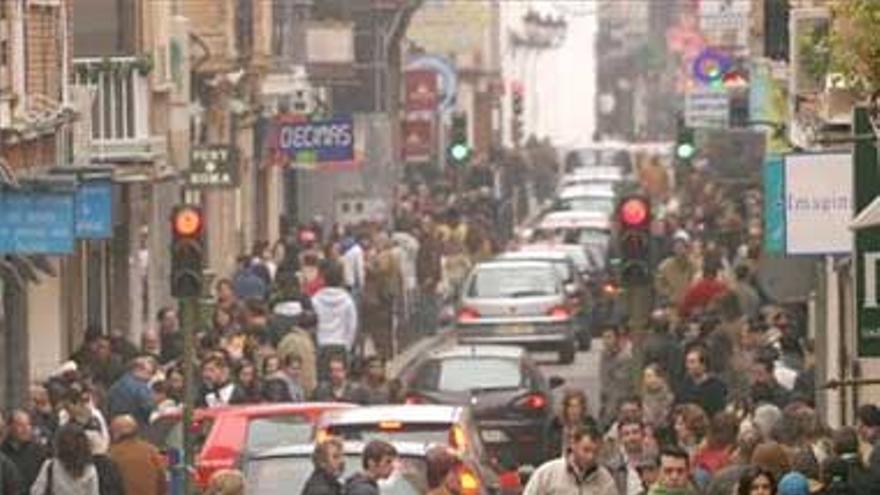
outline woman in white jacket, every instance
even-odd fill
[[[30,490],[31,495],[99,495],[99,480],[97,471],[92,461],[92,455],[90,443],[83,428],[74,423],[69,423],[61,427],[56,436],[54,448],[54,456],[44,463],[36,480]]]

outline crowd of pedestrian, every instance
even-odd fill
[[[525,494],[572,493],[664,495],[668,494],[747,495],[870,494],[880,492],[880,408],[867,404],[859,410],[857,425],[833,429],[824,424],[817,410],[813,346],[797,313],[772,301],[758,283],[761,236],[760,192],[739,186],[721,186],[700,170],[685,173],[678,187],[660,195],[651,193],[657,215],[652,230],[655,259],[653,312],[647,329],[636,327],[629,321],[608,323],[602,330],[603,349],[600,359],[601,396],[597,398],[595,419],[589,413],[588,397],[580,390],[566,391],[551,429],[549,460],[532,475]]]
[[[176,307],[163,307],[136,346],[120,333],[90,327],[80,348],[46,380],[31,386],[28,403],[0,418],[0,484],[3,494],[163,494],[167,488],[166,474],[157,449],[140,438],[158,418],[178,411],[186,397],[185,366],[190,365],[197,382],[191,393],[197,408],[270,402],[337,401],[367,405],[399,402],[398,388],[386,378],[386,366],[406,340],[436,330],[444,302],[455,294],[472,261],[492,252],[495,242],[489,234],[493,209],[485,191],[467,189],[461,194],[422,185],[400,186],[391,219],[349,226],[327,225],[319,218],[293,229],[279,243],[256,242],[251,252],[238,258],[235,272],[213,283],[210,315],[202,321],[189,322],[195,330],[193,354],[185,356],[184,333]]]

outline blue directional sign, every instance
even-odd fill
[[[75,199],[76,205],[75,234],[78,239],[107,239],[112,237],[113,188],[111,179],[81,181],[77,189]]]
[[[13,191],[1,191],[0,196],[0,254],[53,254],[58,255],[69,254],[74,251],[75,233],[75,204],[73,192]]]

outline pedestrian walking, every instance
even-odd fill
[[[613,422],[622,400],[635,394],[636,390],[635,382],[637,377],[637,364],[632,354],[631,348],[623,339],[619,327],[615,325],[608,325],[602,331],[603,347],[600,359],[601,403],[601,412],[600,417],[603,425],[609,425]]]
[[[686,376],[680,391],[677,395],[677,403],[682,404],[691,403],[699,405],[710,417],[723,409],[727,403],[727,387],[721,380],[709,373],[708,359],[705,347],[698,344],[687,350],[685,357]]]
[[[100,490],[98,473],[93,462],[90,445],[84,429],[76,423],[68,423],[60,428],[55,440],[54,451],[54,456],[44,463],[37,478],[30,489],[30,495],[44,495],[48,493],[55,495],[100,495]]]
[[[667,447],[660,453],[660,472],[658,481],[650,488],[648,495],[695,495],[698,493],[690,478],[690,463],[688,453],[681,449],[676,447]]]
[[[315,401],[338,402],[355,402],[357,392],[355,384],[350,381],[346,361],[343,356],[334,356],[330,358],[329,367],[328,379],[320,384],[316,390],[314,397]]]
[[[345,495],[380,495],[378,482],[390,477],[394,470],[397,452],[393,445],[381,440],[372,440],[365,446],[362,456],[362,466],[363,470],[353,475],[346,480],[344,491]]]
[[[341,356],[347,360],[351,358],[357,336],[358,322],[358,312],[353,298],[343,287],[344,280],[341,271],[336,267],[332,267],[324,274],[327,286],[319,291],[312,299],[312,304],[317,317],[317,330],[316,339],[319,351],[319,377],[326,375],[329,358],[333,356]]]
[[[427,495],[456,495],[461,493],[461,485],[459,471],[464,465],[463,460],[447,447],[441,446],[437,446],[429,450],[426,454],[426,474],[429,492],[428,490]]]
[[[355,402],[362,405],[376,405],[387,404],[391,402],[391,392],[386,373],[386,361],[380,356],[372,356],[366,359],[362,377],[354,393]]]
[[[393,354],[393,332],[395,303],[402,293],[402,286],[403,282],[399,263],[396,257],[390,240],[386,234],[381,233],[376,236],[374,249],[370,251],[367,263],[365,285],[363,293],[363,332],[371,337],[378,355],[385,359],[390,359]]]
[[[40,444],[35,440],[30,416],[25,410],[15,409],[8,416],[8,432],[0,450],[16,467],[20,480],[20,486],[19,493],[27,493],[29,488],[35,481],[44,462],[49,454],[45,447]],[[3,418],[0,416],[0,439],[2,439],[6,429]]]
[[[131,415],[143,426],[148,425],[155,406],[150,386],[150,382],[155,374],[157,368],[151,357],[137,357],[130,363],[128,372],[119,379],[109,390],[107,396],[108,412],[111,419],[120,415]]]
[[[655,291],[661,302],[667,303],[677,307],[683,299],[696,275],[697,270],[690,257],[690,236],[684,231],[678,231],[673,238],[673,255],[662,261],[657,269],[655,277]]]
[[[201,400],[201,405],[207,407],[215,407],[229,405],[246,403],[247,398],[242,390],[230,377],[230,373],[229,364],[223,356],[213,356],[203,362],[201,370],[204,390]]]
[[[313,470],[304,487],[301,495],[343,495],[343,486],[339,479],[345,470],[344,447],[342,441],[334,436],[319,442],[316,446],[312,457],[313,465]]]
[[[0,453],[0,488],[3,494],[7,494],[14,495],[20,493],[27,493],[30,484],[23,479],[23,474],[13,460],[9,458],[5,452],[7,429],[5,419],[0,416],[0,442],[3,442],[4,447]]]
[[[572,433],[580,429],[587,428],[598,429],[598,425],[595,419],[589,414],[587,396],[583,391],[574,389],[566,389],[561,400],[559,413],[549,422],[547,431],[544,436],[545,442],[545,450],[544,459],[553,459],[559,457],[568,451]]]
[[[588,493],[592,495],[619,495],[614,479],[608,471],[597,462],[602,437],[597,430],[590,428],[576,428],[571,433],[569,450],[561,457],[547,462],[540,466],[531,477],[524,491],[524,495],[543,495],[547,494],[566,495],[574,495]]]
[[[215,472],[210,478],[206,489],[203,495],[243,495],[245,492],[245,481],[244,477],[240,471],[231,469],[226,469]]]
[[[126,495],[164,495],[167,491],[167,485],[164,466],[164,460],[161,454],[155,446],[138,437],[138,423],[135,418],[129,415],[123,415],[113,419],[111,423],[111,433],[113,441],[110,451],[110,458],[117,466],[124,486]]]

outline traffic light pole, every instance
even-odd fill
[[[184,455],[184,494],[194,493],[194,487],[192,481],[195,467],[194,436],[191,426],[193,422],[195,400],[198,389],[196,383],[196,360],[195,333],[200,321],[199,297],[188,297],[179,299],[181,330],[183,334],[183,370],[185,382],[184,396],[182,407],[182,424]]]

